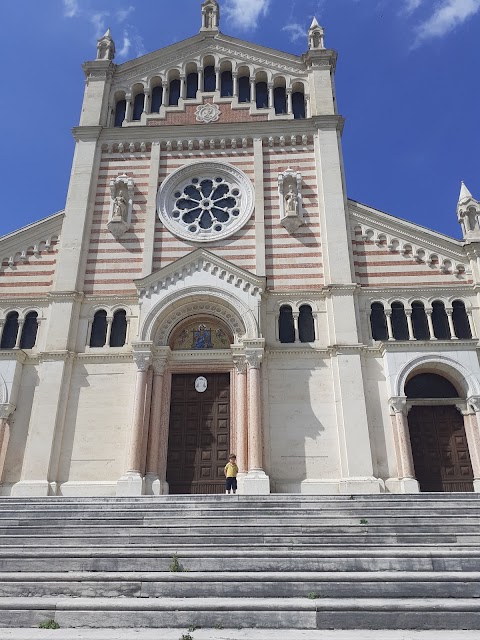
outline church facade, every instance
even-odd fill
[[[308,33],[308,50],[300,57],[251,44],[220,33],[218,2],[206,0],[202,6],[200,34],[122,65],[114,64],[115,45],[109,31],[99,40],[96,59],[84,64],[86,84],[65,210],[0,239],[0,495],[27,496],[153,495],[223,492],[223,469],[232,451],[238,456],[240,493],[258,495],[272,492],[322,494],[439,491],[480,491],[480,369],[478,355],[480,261],[480,204],[462,184],[457,213],[464,240],[459,241],[347,199],[341,149],[343,118],[338,114],[334,83],[336,52],[325,47],[323,30],[315,19]]]

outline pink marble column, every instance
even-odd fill
[[[470,457],[474,475],[474,480],[480,480],[480,433],[479,424],[480,412],[475,411],[475,413],[467,412],[462,412],[464,416],[464,422]]]
[[[407,478],[411,479],[415,479],[415,474],[408,423],[408,420],[405,403],[403,398],[399,398],[397,402],[390,404],[394,412],[392,416],[392,422],[395,446],[395,450],[397,462],[397,471],[399,480]]]
[[[150,364],[150,357],[142,355],[134,355],[137,366],[137,371],[135,393],[133,417],[133,421],[128,459],[128,473],[141,473],[142,461],[145,404],[148,373],[148,369]]]
[[[235,409],[236,431],[236,440],[237,444],[236,449],[237,463],[240,473],[246,473],[248,469],[247,448],[247,441],[248,437],[247,426],[247,413],[246,409],[247,403],[247,366],[244,358],[235,359],[236,377]]]
[[[159,459],[160,445],[161,423],[161,412],[165,362],[154,361],[153,365],[154,371],[151,411],[150,429],[149,436],[146,473],[158,478],[159,472]]]
[[[8,442],[8,431],[9,427],[7,418],[1,418],[0,421],[0,483],[2,482],[3,476],[4,467],[6,455],[6,449]]]
[[[261,363],[261,355],[254,352],[246,355],[248,366],[248,467],[249,471],[261,471],[263,467],[262,462],[262,422],[260,369]]]
[[[153,368],[148,368],[147,375],[145,396],[144,419],[142,438],[142,446],[141,467],[140,471],[143,476],[146,470],[146,465],[148,441],[150,428],[150,418],[152,397],[153,375]]]

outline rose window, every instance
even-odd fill
[[[189,165],[175,172],[163,183],[158,196],[158,213],[167,228],[175,234],[185,239],[195,242],[215,241],[228,236],[244,225],[253,212],[253,187],[245,174],[234,167],[219,163],[209,162]]]

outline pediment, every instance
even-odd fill
[[[379,246],[385,246],[391,251],[398,251],[403,255],[407,255],[421,262],[430,262],[433,258],[441,271],[443,265],[451,263],[454,269],[458,265],[464,265],[465,271],[469,272],[469,261],[466,255],[463,242],[413,223],[390,215],[349,199],[349,209],[353,234],[360,228],[362,239],[372,241]]]
[[[200,248],[175,261],[162,269],[142,279],[135,280],[135,284],[139,293],[140,298],[149,297],[163,289],[169,289],[170,286],[183,284],[187,278],[191,279],[196,274],[209,274],[209,279],[216,278],[219,290],[229,285],[258,299],[265,289],[265,279],[239,267],[205,249]]]
[[[201,58],[206,55],[217,56],[221,59],[227,59],[242,65],[250,65],[270,71],[275,74],[288,74],[295,77],[301,77],[306,75],[306,68],[301,57],[247,42],[220,33],[214,37],[208,37],[203,34],[199,34],[180,42],[161,49],[136,59],[117,66],[113,83],[115,89],[129,86],[134,82],[146,82],[155,74],[165,74],[168,70],[181,67],[183,63],[194,62],[200,62]]]

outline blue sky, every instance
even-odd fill
[[[326,31],[326,45],[339,51],[336,79],[339,110],[347,119],[343,138],[348,197],[455,237],[460,235],[455,213],[461,179],[480,200],[479,120],[480,0],[221,0],[221,30],[227,34],[299,55],[306,50],[306,30],[315,14]],[[0,234],[5,234],[64,208],[73,151],[71,128],[78,123],[84,84],[81,62],[95,57],[96,38],[110,25],[117,47],[117,64],[198,33],[201,0],[20,0],[2,3],[2,36],[0,40],[0,68],[4,81],[3,98],[0,102],[0,124],[3,149],[1,165],[4,186]]]

